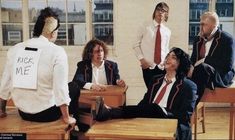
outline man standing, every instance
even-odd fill
[[[143,76],[146,87],[148,87],[148,85],[152,77],[158,73],[159,68],[163,69],[162,65],[164,60],[166,56],[169,51],[169,44],[171,33],[170,29],[162,23],[167,22],[168,18],[168,16],[169,8],[167,4],[163,2],[161,2],[157,4],[153,13],[152,18],[153,19],[151,23],[143,24],[143,25],[139,30],[137,34],[137,40],[134,45],[133,48],[137,57],[140,62],[142,68]]]
[[[232,82],[233,77],[235,72],[233,68],[234,60],[234,53],[235,41],[231,35],[219,29],[219,20],[218,15],[214,12],[206,12],[201,16],[200,25],[200,31],[199,36],[197,36],[193,44],[193,50],[192,54],[191,59],[193,65],[189,74],[193,81],[197,84],[198,88],[198,94],[199,98],[198,98],[197,102],[199,102],[202,96],[205,89],[206,88],[214,89],[214,87],[228,87]]]

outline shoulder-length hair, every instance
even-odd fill
[[[152,17],[152,19],[155,19],[155,15],[158,8],[164,9],[166,11],[165,18],[165,22],[169,21],[168,20],[169,8],[169,7],[165,2],[162,2],[158,3],[155,7]]]
[[[174,52],[175,56],[176,55],[178,62],[179,60],[179,65],[176,71],[176,77],[178,78],[182,78],[186,77],[189,71],[191,66],[191,62],[188,54],[183,51],[182,49],[175,47],[171,49],[169,53]]]
[[[102,41],[98,39],[95,38],[91,40],[85,45],[82,55],[82,60],[92,60],[93,52],[93,50],[96,46],[97,45],[101,46],[103,48],[104,52],[104,59],[106,59],[108,54],[108,49],[105,43]]]

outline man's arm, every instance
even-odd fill
[[[6,111],[6,105],[7,101],[0,98],[0,118],[6,117],[7,116]]]

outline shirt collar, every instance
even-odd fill
[[[158,25],[162,26],[162,24],[158,24],[154,19],[153,22],[154,27],[157,27]]]
[[[174,83],[176,81],[176,77],[172,78],[170,83]],[[167,84],[167,79],[165,74],[164,79],[164,80]]]
[[[39,38],[45,41],[49,41],[47,38],[42,35],[40,35]]]
[[[104,60],[103,60],[101,65],[99,67],[95,66],[92,62],[92,68],[95,68],[100,69],[104,68]]]

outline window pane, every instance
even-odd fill
[[[40,11],[40,10],[45,8],[46,7],[46,3],[45,0],[29,0],[29,22],[31,23],[35,23],[37,19],[38,15],[39,17]]]
[[[55,44],[60,45],[66,45],[66,26],[64,25],[62,25],[59,27],[57,39],[55,43]]]
[[[20,25],[2,25],[3,35],[3,45],[10,45],[12,46],[16,44],[17,43],[22,42],[22,26]]]
[[[216,5],[216,11],[219,17],[233,17],[233,13],[234,7],[233,8],[234,3],[233,5],[233,0],[223,1],[219,1],[217,0]]]
[[[97,38],[102,40],[106,43],[110,45],[113,45],[113,0],[94,0],[92,6],[93,6],[92,10],[93,14],[93,35]]]
[[[86,29],[85,24],[72,24],[68,25],[68,37],[69,45],[84,45],[86,42]]]
[[[59,15],[60,22],[65,23],[66,21],[66,15],[65,17],[66,9],[65,11],[66,1],[64,0],[48,0],[48,6],[54,8],[56,13]]]
[[[22,23],[22,4],[21,0],[1,0],[1,10],[2,22],[5,23]]]
[[[200,17],[203,12],[204,14],[204,12],[209,10],[209,0],[190,0],[190,4],[189,8],[190,12],[189,17],[189,44],[192,44],[195,36],[199,33],[199,27]]]
[[[67,6],[68,16],[68,44],[71,45],[84,45],[86,42],[86,35],[85,16],[86,12],[85,11],[86,5],[86,0],[68,0],[67,2],[68,8]]]
[[[85,0],[68,0],[68,22],[78,22],[85,23]]]

